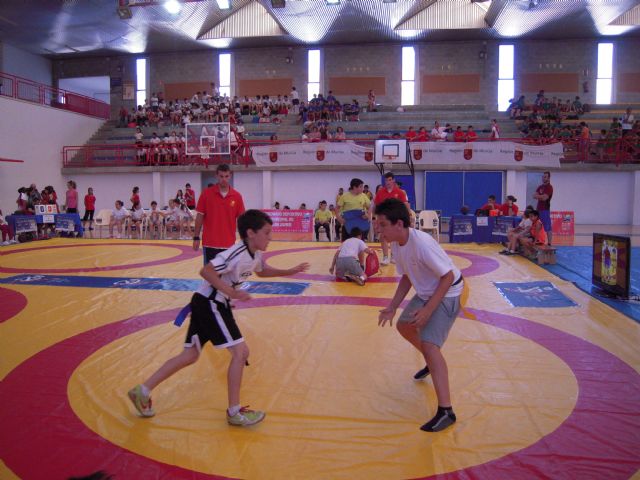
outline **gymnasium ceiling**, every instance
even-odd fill
[[[0,0],[0,40],[30,52],[54,58],[82,54],[145,53],[190,50],[201,48],[234,48],[268,46],[303,46],[308,45],[428,41],[513,39],[536,39],[640,36],[640,0],[343,0],[331,6],[326,0],[230,0],[231,8],[223,11],[216,0],[180,0],[181,11],[173,15],[163,7],[164,0]],[[285,5],[275,9],[278,3]]]

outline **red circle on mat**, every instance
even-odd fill
[[[5,273],[71,273],[112,271],[153,266],[172,263],[193,258],[202,254],[194,251],[191,246],[187,246],[170,244],[161,244],[148,242],[142,243],[135,243],[131,242],[123,243],[114,243],[104,242],[97,244],[88,244],[52,246],[12,250],[0,253],[0,257],[13,254],[43,250],[50,250],[66,248],[77,248],[101,246],[109,245],[114,246],[147,246],[173,248],[180,250],[180,253],[165,259],[156,260],[123,265],[116,265],[101,267],[89,267],[53,269],[27,268],[15,268],[0,266],[0,272]]]
[[[28,302],[27,298],[22,293],[9,289],[0,287],[0,305],[2,305],[2,309],[0,309],[0,323],[10,319],[16,315],[25,308]]]
[[[556,429],[525,448],[485,463],[425,478],[456,480],[472,478],[490,478],[496,480],[512,480],[516,478],[556,478],[571,471],[571,478],[628,478],[640,468],[640,438],[637,434],[640,429],[640,374],[618,357],[598,346],[566,332],[518,317],[481,310],[469,309],[478,321],[511,332],[535,342],[558,357],[570,367],[578,385],[578,397],[573,411]],[[0,384],[0,421],[4,434],[0,436],[0,455],[6,466],[21,478],[65,478],[83,472],[105,470],[118,478],[226,479],[153,460],[113,444],[86,427],[72,410],[67,397],[67,385],[70,377],[81,362],[107,344],[138,331],[171,321],[177,313],[177,309],[152,313],[120,321],[81,333],[42,350],[13,369]],[[377,307],[386,306],[389,299],[358,297],[320,296],[257,298],[237,308],[253,308],[288,305],[361,305]],[[46,423],[46,435],[41,429]]]

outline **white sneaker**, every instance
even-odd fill
[[[13,239],[8,242],[11,244],[16,244],[19,242],[15,239]]]
[[[381,265],[389,265],[390,261],[390,260],[388,256],[384,256],[381,262],[380,261]]]
[[[0,244],[0,245],[5,246],[10,244],[10,242],[9,241],[5,241],[1,243]]]

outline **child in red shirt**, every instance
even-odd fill
[[[90,186],[87,193],[84,198],[85,213],[82,220],[84,229],[86,226],[86,222],[89,221],[89,230],[92,231],[93,229],[92,225],[93,225],[96,198],[94,195],[93,190]]]

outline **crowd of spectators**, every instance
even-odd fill
[[[618,148],[622,148],[623,152],[640,159],[640,121],[636,120],[630,107],[621,117],[613,117],[608,128],[602,128],[597,132],[593,131],[585,121],[577,122],[566,122],[572,120],[580,120],[582,115],[591,111],[589,104],[583,104],[579,96],[575,96],[574,100],[564,100],[554,97],[548,98],[545,94],[544,90],[540,90],[533,104],[527,105],[524,95],[512,100],[507,111],[510,118],[516,121],[520,133],[526,142],[539,145],[563,142],[569,149],[574,148],[584,162],[589,155],[596,157],[598,161],[606,161],[616,155]],[[620,143],[621,138],[625,141]]]

